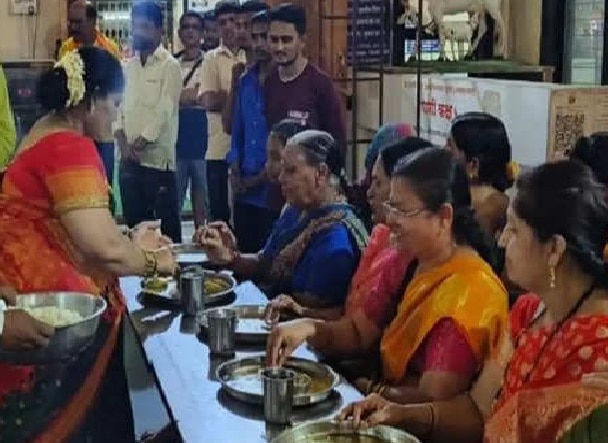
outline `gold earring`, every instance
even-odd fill
[[[555,289],[556,287],[556,276],[555,267],[553,266],[551,266],[549,270],[550,278],[550,287],[551,289]]]

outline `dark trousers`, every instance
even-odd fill
[[[123,215],[127,224],[131,228],[143,221],[161,219],[161,231],[176,243],[182,243],[180,212],[179,208],[175,174],[173,171],[150,168],[131,161],[122,161],[120,167],[120,184],[123,209]]]
[[[213,221],[219,221],[230,222],[230,211],[228,203],[228,165],[226,161],[220,160],[207,160],[207,188],[210,214]]]
[[[246,203],[236,201],[234,204],[234,231],[238,241],[239,251],[246,253],[257,253],[264,247],[272,229],[273,225],[279,214],[267,208],[260,207]]]
[[[95,142],[96,147],[104,165],[108,182],[111,187],[113,183],[114,170],[115,154],[115,147],[113,142]]]

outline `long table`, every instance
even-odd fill
[[[198,338],[198,326],[193,318],[184,316],[178,311],[142,303],[139,278],[123,278],[120,283],[127,301],[130,319],[147,361],[155,375],[160,391],[184,441],[190,443],[268,443],[285,428],[265,424],[262,409],[239,402],[226,395],[215,375],[216,368],[225,360],[210,355],[207,345]],[[294,410],[293,423],[297,424],[305,421],[332,418],[345,404],[360,399],[361,395],[349,384],[343,381],[327,401],[312,407]],[[234,305],[253,304],[266,304],[266,297],[252,282],[244,282],[235,289]],[[263,348],[237,348],[235,358],[263,353]],[[303,345],[294,355],[301,358],[318,359]]]

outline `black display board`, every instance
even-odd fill
[[[349,22],[347,36],[347,64],[352,65],[354,60],[358,66],[368,65],[389,64],[391,59],[391,31],[392,25],[390,21],[390,0],[347,0]]]

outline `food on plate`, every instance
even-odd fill
[[[70,309],[53,306],[45,306],[41,307],[26,308],[28,314],[39,321],[46,323],[56,328],[68,326],[79,322],[83,320],[83,316],[77,311]]]
[[[207,276],[204,283],[205,291],[206,294],[213,294],[221,292],[229,289],[230,285],[226,280],[218,277]]]
[[[162,292],[168,289],[170,279],[166,278],[161,278],[155,275],[155,277],[144,279],[142,283],[144,289],[151,291],[158,292]]]

